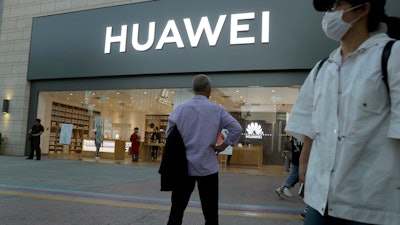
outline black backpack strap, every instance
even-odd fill
[[[388,77],[387,66],[389,57],[391,53],[391,49],[393,45],[395,42],[395,40],[390,40],[392,41],[387,42],[383,50],[381,62],[382,79],[384,82],[389,92]]]
[[[322,59],[319,63],[316,70],[314,78],[314,83],[316,79],[320,70],[325,62],[329,57]]]

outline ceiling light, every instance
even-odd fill
[[[237,90],[236,89],[236,93],[239,93],[241,91]]]
[[[70,93],[70,96],[73,96],[73,93]]]
[[[70,100],[70,98],[67,98],[67,100]]]
[[[146,95],[147,93],[145,90],[144,94]]]
[[[96,95],[95,91],[94,93],[93,91],[92,95]]]
[[[272,89],[272,93],[275,93],[277,91],[273,90]]]
[[[117,92],[117,95],[121,94],[119,93],[121,92]]]

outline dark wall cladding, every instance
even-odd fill
[[[2,30],[3,11],[4,9],[4,0],[0,0],[0,34]]]
[[[165,0],[124,5],[57,15],[35,18],[33,24],[28,76],[28,80],[134,75],[157,74],[173,74],[205,72],[254,71],[309,69],[321,58],[325,57],[337,44],[327,39],[321,30],[321,14],[313,10],[311,2],[287,0],[218,0],[189,1],[179,0]],[[206,32],[196,33],[200,23]]]

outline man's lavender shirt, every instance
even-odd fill
[[[178,106],[174,112],[169,117],[169,121],[167,131],[167,136],[170,132],[172,127],[176,125],[183,139],[186,149],[186,155],[188,162],[188,168],[189,176],[205,176],[217,173],[220,168],[213,145],[214,147],[218,135],[222,129],[226,129],[230,132],[225,142],[227,145],[236,145],[239,140],[242,130],[241,125],[220,105],[210,102],[205,96],[199,95],[195,95],[192,99]]]

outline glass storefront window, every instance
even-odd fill
[[[95,118],[101,117],[101,126],[103,137],[112,140],[119,139],[128,141],[134,127],[139,127],[142,141],[148,141],[148,133],[152,132],[155,126],[159,127],[161,132],[165,132],[168,116],[178,105],[190,99],[194,95],[190,88],[182,88],[178,89],[143,89],[121,90],[96,90],[76,91],[42,92],[39,96],[38,117],[43,118],[43,124],[51,130],[43,138],[43,152],[57,150],[57,133],[61,123],[69,123],[74,125],[72,140],[75,149],[82,150],[83,139],[94,139],[96,127]],[[297,96],[299,89],[291,87],[232,87],[230,88],[214,88],[210,100],[222,106],[236,118],[243,127],[243,131],[239,145],[243,149],[260,146],[262,150],[262,164],[273,165],[282,165],[281,151],[284,140],[284,128],[288,116]]]

